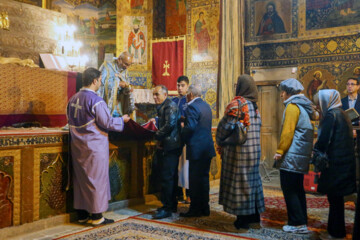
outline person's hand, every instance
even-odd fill
[[[126,124],[131,118],[129,117],[130,116],[126,114],[122,116],[123,119]]]
[[[275,158],[273,159],[277,161],[280,160],[282,157],[282,155],[278,153],[276,153],[273,158]]]
[[[184,122],[181,122],[181,128],[184,128]]]
[[[357,136],[357,134],[356,130],[353,130],[353,138],[356,138]]]
[[[119,85],[121,88],[125,88],[127,85],[128,84],[124,81],[120,81],[119,84]]]
[[[156,124],[156,122],[155,118],[150,118],[152,119],[148,120],[154,124]]]

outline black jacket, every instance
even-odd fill
[[[177,105],[169,99],[167,98],[164,102],[157,107],[158,121],[158,126],[159,130],[156,132],[155,137],[156,140],[160,141],[164,151],[170,151],[182,147],[180,132],[181,128],[180,123],[180,112]]]
[[[356,182],[354,142],[353,141],[352,126],[350,121],[345,112],[340,108],[336,108],[327,112],[320,124],[321,126],[321,130],[314,148],[327,153],[329,161],[329,167],[321,173],[318,186],[318,192],[340,196],[350,195],[356,191]]]

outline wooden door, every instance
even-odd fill
[[[266,167],[268,168],[272,168],[273,162],[273,157],[276,151],[278,143],[279,143],[282,117],[284,106],[280,97],[280,92],[275,84],[271,85],[264,85],[258,86],[259,94],[259,99],[258,103],[262,121],[261,134],[261,152],[262,150],[261,159],[262,161],[265,157]]]

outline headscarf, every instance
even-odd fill
[[[324,90],[319,90],[318,94],[319,98],[319,102],[320,108],[322,115],[322,117],[325,117],[327,112],[332,109],[341,107],[342,105],[340,95],[338,91],[333,89],[322,89]]]
[[[290,78],[285,80],[280,83],[280,89],[286,92],[291,95],[294,95],[299,93],[304,90],[304,88],[302,84],[296,79],[292,78]]]
[[[236,91],[236,96],[241,96],[248,100],[249,101],[256,103],[258,100],[258,91],[254,80],[250,75],[244,74],[240,76],[239,77],[237,82]]]

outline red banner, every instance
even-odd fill
[[[156,42],[152,44],[152,79],[154,85],[159,85],[161,84],[167,86],[168,90],[172,91],[177,89],[177,78],[183,74],[184,66],[184,40],[175,40],[177,41],[160,42]]]

